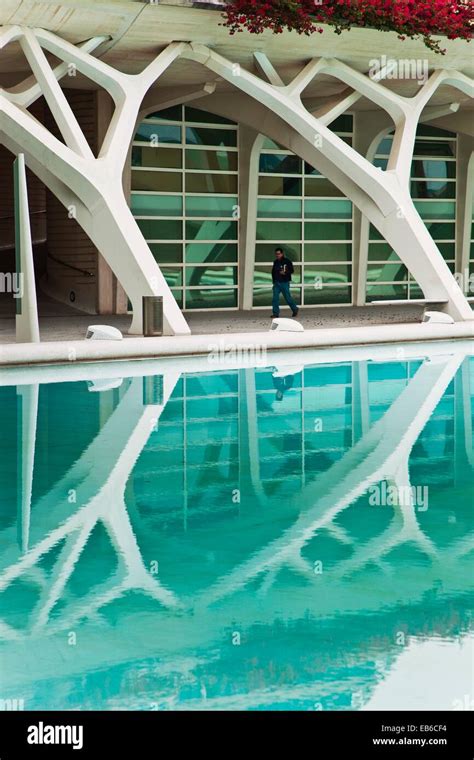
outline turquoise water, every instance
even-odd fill
[[[420,709],[465,699],[468,670],[459,659],[469,637],[472,567],[474,359],[450,354],[409,361],[357,361],[276,368],[228,369],[188,374],[156,365],[156,375],[0,387],[1,430],[0,445],[0,700],[23,700],[25,709],[240,709],[343,710],[411,705],[416,691]],[[431,684],[431,665],[449,672],[449,679]],[[409,672],[405,695],[390,686]]]

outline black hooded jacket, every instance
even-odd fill
[[[272,273],[272,282],[290,282],[294,269],[292,262],[288,258],[284,257],[281,259],[276,259],[273,264]]]

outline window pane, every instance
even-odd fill
[[[237,130],[232,130],[216,129],[196,127],[186,127],[186,143],[190,144],[212,146],[229,146],[233,147],[237,146]]]
[[[181,243],[175,243],[153,244],[153,243],[149,245],[151,251],[158,263],[182,263],[183,259],[183,247]]]
[[[177,288],[182,286],[182,269],[180,268],[165,267],[161,266],[161,271],[168,285],[172,288]]]
[[[412,198],[456,198],[456,182],[440,182],[421,180],[417,180],[411,182],[411,192]]]
[[[322,176],[320,172],[315,168],[309,164],[305,162],[305,174],[310,175],[318,176]]]
[[[302,203],[300,200],[280,199],[259,199],[258,204],[257,215],[258,217],[301,218],[302,212]]]
[[[389,260],[392,262],[399,261],[398,256],[394,252],[390,245],[386,243],[370,243],[369,248],[368,261],[385,261]]]
[[[222,239],[231,240],[237,240],[238,234],[237,227],[237,223],[232,221],[212,221],[208,220],[198,221],[187,220],[186,223],[186,240],[200,239],[201,240],[218,241]]]
[[[438,247],[445,260],[455,260],[455,243],[438,243]]]
[[[422,290],[415,282],[411,282],[410,284],[409,291],[409,298],[412,299],[417,299],[424,298],[424,295]]]
[[[436,160],[415,160],[412,164],[412,177],[441,179],[446,178],[456,178],[456,162],[452,161]]]
[[[367,285],[367,301],[378,300],[403,300],[408,298],[408,286],[405,284],[384,285],[382,284],[375,283]]]
[[[442,129],[438,127],[432,126],[425,124],[420,124],[417,129],[417,136],[447,137],[451,137],[452,138],[456,136],[455,134],[447,130]]]
[[[302,192],[302,183],[301,178],[296,177],[264,176],[260,176],[259,181],[259,195],[295,196],[301,196]]]
[[[178,168],[182,168],[182,150],[180,149],[153,147],[146,147],[132,146],[132,166],[145,167]]]
[[[370,225],[369,232],[369,239],[372,240],[383,240],[383,237],[381,233],[372,225]]]
[[[238,192],[238,179],[237,175],[227,174],[211,174],[209,173],[195,174],[186,173],[186,192],[207,193],[219,193],[234,194]]]
[[[408,277],[408,273],[406,267],[399,263],[385,263],[387,264],[369,265],[368,267],[367,276],[367,280],[373,282],[392,282],[407,281]]]
[[[324,243],[310,244],[305,244],[305,262],[351,261],[352,255],[352,243]]]
[[[307,305],[320,305],[344,303],[351,303],[352,291],[350,284],[346,286],[342,285],[339,287],[324,286],[323,288],[305,287],[304,292],[304,303]]]
[[[439,156],[454,157],[456,154],[456,145],[455,141],[451,142],[439,142],[433,141],[415,140],[414,157],[416,158],[420,156]]]
[[[305,200],[305,214],[306,218],[317,218],[352,219],[352,205],[351,201],[345,199],[343,200],[336,199],[332,200]]]
[[[434,240],[455,240],[455,224],[448,222],[432,222],[429,221],[425,222],[426,226]]]
[[[312,222],[307,222],[304,227],[306,240],[345,240],[350,241],[352,237],[352,224],[350,223]]]
[[[380,143],[376,151],[377,154],[385,155],[389,155],[392,147],[393,138],[391,137],[385,137]]]
[[[352,267],[349,265],[324,264],[317,267],[304,266],[304,282],[305,286],[321,282],[325,284],[329,283],[338,284],[345,284],[351,281],[351,275]]]
[[[455,219],[455,213],[456,203],[449,201],[441,202],[433,201],[415,201],[415,206],[423,219]]]
[[[238,213],[238,200],[237,196],[233,197],[212,197],[190,196],[186,195],[186,215],[189,217],[220,217],[235,218],[236,213]]]
[[[141,230],[146,240],[182,240],[182,220],[144,220],[138,219],[137,223]]]
[[[265,138],[263,144],[262,148],[266,150],[286,150],[285,146],[283,146],[273,141],[269,138]]]
[[[208,150],[198,150],[186,149],[186,168],[190,169],[228,171],[236,171],[238,168],[238,153],[219,150],[212,151]]]
[[[258,289],[254,290],[253,297],[253,306],[271,306],[273,293],[271,287],[266,289]]]
[[[189,106],[185,106],[185,120],[188,121],[209,124],[225,124],[232,125],[236,123],[224,117],[220,116]]]
[[[150,114],[145,118],[150,119],[156,119],[172,121],[181,121],[183,116],[182,111],[182,106],[178,105]]]
[[[386,169],[388,165],[388,159],[382,158],[375,158],[373,162],[374,166],[381,168],[382,170],[386,170]]]
[[[335,132],[352,132],[353,128],[353,118],[352,114],[343,114],[333,121],[330,126],[331,130]]]
[[[256,262],[266,262],[273,264],[275,257],[275,244],[265,244],[260,243],[256,244],[255,259]],[[293,262],[297,262],[301,261],[301,244],[288,243],[283,246],[285,256]]]
[[[305,183],[305,195],[308,196],[318,197],[335,196],[343,196],[343,193],[327,179],[323,177],[319,178],[312,178],[306,178]]]
[[[234,244],[219,243],[197,244],[187,244],[185,254],[187,263],[208,263],[231,262],[237,262],[238,258],[238,247]]]
[[[131,190],[145,190],[163,192],[182,192],[182,176],[180,172],[173,172],[175,173],[156,171],[147,171],[135,169],[131,174]]]
[[[262,153],[260,156],[260,172],[265,173],[290,174],[302,174],[302,161],[298,156],[281,154],[268,154]]]
[[[237,267],[215,267],[198,266],[194,267],[186,267],[186,285],[191,286],[230,286],[237,285]]]
[[[181,143],[181,126],[170,125],[142,122],[139,126],[133,140],[158,145],[161,143]]]
[[[131,197],[131,208],[134,215],[141,216],[182,216],[183,212],[182,205],[182,196],[173,196],[149,195],[133,193]]]
[[[177,302],[179,307],[182,309],[183,307],[183,291],[181,290],[172,290],[172,293]]]
[[[232,308],[237,308],[237,289],[218,290],[213,288],[208,290],[186,290],[186,309]]]
[[[257,239],[270,240],[274,241],[278,244],[280,241],[295,240],[301,240],[302,225],[300,223],[292,222],[257,222]]]

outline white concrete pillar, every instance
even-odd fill
[[[19,290],[15,293],[16,303],[16,342],[40,342],[39,326],[36,291],[32,243],[29,212],[25,163],[24,154],[20,153],[15,160],[14,165],[15,230],[16,268],[17,283]]]
[[[239,129],[239,195],[240,211],[239,234],[239,308],[246,310],[251,310],[253,306],[253,292],[255,261],[258,191],[259,163],[260,152],[265,138],[252,128],[241,125]]]
[[[366,302],[366,293],[370,222],[358,207],[353,205],[353,233],[352,242],[353,246],[352,265],[352,304],[356,306],[363,306]],[[390,129],[391,121],[388,115],[383,111],[359,111],[354,113],[353,122],[353,148],[372,163],[379,140],[383,137],[384,130]]]
[[[469,283],[469,268],[471,237],[471,232],[474,192],[474,138],[463,134],[459,133],[457,143],[456,175],[457,179],[456,184],[456,272],[462,274],[465,294],[470,295],[467,291]]]

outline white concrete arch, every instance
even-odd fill
[[[317,168],[345,193],[379,231],[409,269],[421,287],[427,300],[437,302],[458,321],[473,319],[473,312],[415,208],[409,192],[408,179],[417,125],[431,97],[441,84],[448,84],[466,94],[472,94],[472,82],[457,71],[436,71],[413,98],[401,97],[373,79],[334,59],[314,59],[286,86],[268,62],[260,60],[260,68],[271,74],[272,82],[266,82],[204,46],[182,42],[171,43],[140,74],[128,76],[90,55],[98,40],[76,47],[46,30],[5,27],[0,43],[5,48],[9,42],[20,40],[38,81],[33,87],[29,76],[16,92],[0,92],[0,133],[2,141],[13,153],[24,152],[28,164],[40,178],[50,177],[52,190],[64,205],[75,205],[78,221],[102,254],[129,295],[133,308],[132,333],[141,333],[141,300],[143,295],[162,295],[164,300],[165,332],[169,334],[187,334],[189,328],[127,204],[122,188],[122,177],[135,127],[145,94],[165,70],[179,57],[200,63],[249,97],[252,107],[238,114],[238,121],[281,142]],[[361,96],[367,97],[392,116],[397,127],[388,171],[381,172],[329,130],[327,125],[341,110]],[[58,82],[65,73],[65,63],[74,66],[110,94],[116,107],[98,157],[92,157],[75,118],[71,113]],[[321,72],[329,73],[355,88],[353,93],[343,92],[340,103],[333,103],[317,116],[311,115],[301,102],[301,92]],[[65,141],[65,146],[34,119],[24,106],[41,95],[45,95]],[[52,70],[43,52],[43,48],[61,59],[62,63]],[[211,82],[202,89],[209,94],[215,85]],[[234,119],[238,108],[238,98],[234,97]],[[190,99],[198,98],[197,93],[190,93]]]
[[[134,76],[121,73],[92,56],[89,52],[100,43],[96,39],[79,48],[44,30],[7,27],[0,37],[0,43],[3,49],[11,42],[18,40],[23,47],[37,81],[35,86],[29,77],[13,92],[3,90],[0,94],[0,140],[14,154],[24,152],[28,166],[42,179],[66,207],[73,206],[76,219],[107,262],[128,294],[133,307],[133,318],[130,333],[142,333],[142,295],[162,295],[164,303],[164,334],[189,334],[190,330],[128,206],[122,188],[122,176],[136,119],[144,96],[150,87],[180,54],[183,46],[178,43],[168,46],[143,72]],[[98,157],[94,157],[58,83],[71,65],[108,92],[115,102],[115,110]],[[45,97],[66,144],[57,139],[25,109],[41,95]],[[44,48],[63,62],[53,70],[45,57]]]

